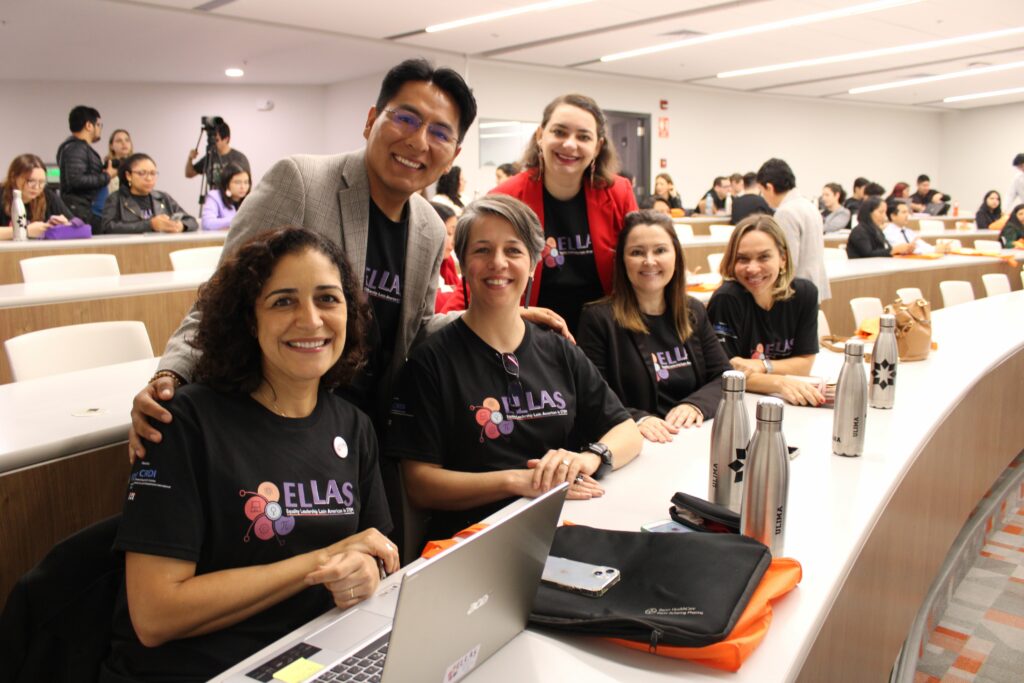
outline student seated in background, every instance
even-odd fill
[[[215,152],[213,158],[209,160],[204,156],[197,161],[198,149],[193,149],[189,151],[185,169],[185,178],[192,178],[207,172],[207,164],[211,165],[209,180],[211,187],[218,187],[221,182],[221,175],[223,171],[230,163],[242,168],[251,173],[251,167],[248,159],[241,151],[232,148],[230,143],[231,137],[231,130],[226,122],[222,121],[215,128],[214,134]]]
[[[431,198],[431,202],[449,207],[457,218],[461,213],[464,205],[461,196],[465,189],[466,183],[465,178],[459,166],[452,166],[450,170],[440,176],[437,182],[435,195]]]
[[[846,197],[843,188],[837,183],[828,183],[823,187],[821,198],[825,208],[823,215],[823,227],[825,234],[849,228],[851,221],[851,213],[843,204]]]
[[[257,236],[225,260],[199,294],[198,308],[204,313],[192,343],[200,352],[193,382],[162,403],[175,418],[162,426],[163,441],[149,445],[146,458],[135,463],[114,548],[125,553],[125,578],[115,609],[112,650],[99,678],[102,683],[160,680],[206,680],[334,606],[345,609],[373,595],[380,581],[378,558],[389,572],[398,569],[398,552],[383,536],[392,527],[377,465],[378,447],[369,418],[330,390],[349,380],[365,354],[364,334],[370,318],[359,284],[340,247],[309,230],[286,228]]]
[[[920,213],[927,212],[938,216],[942,211],[942,205],[949,201],[949,197],[931,188],[929,176],[923,174],[918,176],[917,181],[917,191],[909,197],[913,211]]]
[[[455,247],[471,296],[466,314],[440,330],[411,352],[402,374],[391,412],[384,453],[401,461],[406,494],[415,507],[433,512],[428,526],[430,538],[445,538],[496,511],[518,496],[536,497],[558,483],[569,481],[569,499],[588,499],[604,493],[595,479],[630,462],[639,453],[643,439],[632,419],[582,351],[562,337],[523,320],[518,308],[545,243],[537,217],[525,204],[509,196],[492,194],[468,204],[456,226]]]
[[[747,391],[764,394],[778,394],[790,404],[815,406],[824,403],[824,397],[815,386],[791,377],[809,375],[819,348],[817,321],[818,311],[818,296],[814,282],[795,277],[785,235],[772,217],[760,215],[749,217],[737,225],[730,238],[721,265],[724,282],[714,293],[708,305],[708,316],[733,368],[747,374]]]
[[[463,283],[453,256],[454,236],[455,227],[458,219],[454,212],[449,206],[431,201],[431,205],[444,223],[446,232],[443,255],[440,268],[438,288],[435,300],[435,312],[439,313],[445,310],[445,306],[458,289],[462,288]]]
[[[655,177],[654,186],[654,192],[652,197],[661,199],[668,203],[669,208],[683,210],[681,197],[674,187],[674,183],[672,177],[667,172],[662,172]]]
[[[909,203],[909,185],[904,182],[899,182],[894,185],[892,190],[886,199],[887,202],[902,201]]]
[[[664,198],[655,195],[655,196],[646,197],[640,203],[640,208],[642,209],[654,211],[665,216],[671,217],[671,207],[669,202]]]
[[[856,216],[862,202],[865,196],[865,189],[870,183],[869,179],[862,177],[857,177],[854,182],[851,194],[843,203],[844,207],[850,212],[851,216]]]
[[[758,186],[756,173],[750,172],[742,176],[744,192],[734,198],[732,203],[731,224],[736,225],[749,215],[762,214],[772,215],[774,212],[762,195]]]
[[[907,227],[910,219],[910,210],[907,202],[898,200],[885,203],[887,219],[883,230],[883,234],[887,242],[894,247],[900,245],[909,245],[913,247],[910,253],[919,254],[925,254],[935,252],[937,248],[919,238],[916,232]]]
[[[124,129],[115,129],[111,134],[108,140],[108,153],[104,159],[104,164],[110,163],[114,169],[118,169],[121,163],[134,153],[133,143],[128,131]],[[108,184],[108,196],[116,193],[119,188],[120,179],[116,174]]]
[[[158,174],[155,162],[146,154],[136,153],[122,163],[119,170],[121,182],[117,195],[109,198],[104,208],[102,232],[107,233],[181,232],[198,230],[198,224],[195,218],[187,214],[169,194],[155,190]]]
[[[11,240],[13,236],[12,222],[13,208],[13,190],[20,190],[25,207],[28,223],[27,228],[28,238],[41,238],[49,227],[68,223],[69,211],[57,194],[46,187],[46,176],[45,165],[38,156],[31,154],[23,154],[14,158],[9,166],[5,181],[0,189],[0,240]]]
[[[858,225],[852,229],[846,246],[848,258],[887,257],[897,254],[913,254],[914,244],[901,242],[891,245],[883,231],[883,226],[887,225],[888,209],[886,202],[879,197],[871,196],[866,198],[862,204],[858,214]]]
[[[223,169],[220,186],[212,189],[208,192],[202,207],[201,216],[201,226],[203,230],[227,230],[251,187],[250,172],[234,164],[230,164]]]
[[[683,251],[670,218],[659,212],[643,210],[628,214],[616,249],[613,291],[608,297],[584,307],[577,336],[578,344],[628,410],[646,439],[666,443],[682,428],[701,425],[705,419],[713,419],[721,396],[721,374],[731,366],[710,324],[703,304],[687,295]]]
[[[1024,238],[1024,204],[1018,204],[1010,213],[1006,224],[1002,229],[1000,233],[1000,240],[1005,248],[1013,248],[1015,242]]]
[[[885,191],[883,186],[874,182],[869,182],[864,189],[864,198],[874,197],[883,198]]]
[[[729,179],[730,181],[730,192],[734,198],[744,194],[745,190],[745,186],[743,180],[743,175],[737,172],[730,175]]]
[[[995,190],[990,190],[985,196],[975,215],[976,228],[980,230],[989,229],[1001,229],[1001,226],[995,227],[1003,216],[1000,193]]]
[[[702,196],[697,205],[696,213],[707,215],[721,215],[725,214],[727,200],[730,195],[731,185],[729,179],[723,176],[719,176],[714,179],[712,188]],[[706,206],[707,200],[710,195],[712,202],[712,206]]]
[[[496,183],[500,184],[509,178],[519,173],[521,169],[517,163],[505,163],[498,166],[495,171]]]

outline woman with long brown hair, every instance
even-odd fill
[[[522,162],[524,170],[496,187],[492,192],[514,196],[529,206],[537,215],[544,230],[545,248],[533,276],[532,288],[527,289],[527,303],[551,309],[564,318],[570,330],[575,331],[583,303],[599,299],[611,291],[614,251],[626,214],[638,208],[630,183],[617,175],[619,164],[613,145],[609,142],[605,115],[594,100],[581,94],[568,94],[553,99],[544,110],[541,123],[525,151]]]
[[[0,236],[0,240],[12,240],[13,190],[20,190],[26,210],[28,222],[28,237],[33,238],[41,238],[49,227],[68,223],[66,216],[70,214],[67,208],[56,193],[46,188],[46,170],[41,158],[32,154],[23,154],[14,158],[9,167],[6,178],[0,192]]]
[[[577,337],[579,345],[623,403],[648,441],[667,442],[682,428],[701,425],[704,420],[713,418],[721,395],[720,375],[731,367],[702,304],[686,294],[686,274],[683,251],[669,216],[654,211],[643,210],[627,214],[615,253],[613,290],[609,296],[584,308]]]

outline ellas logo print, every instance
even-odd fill
[[[593,251],[590,234],[574,235],[566,237],[548,237],[545,241],[541,256],[546,268],[559,268],[564,265],[566,255],[591,255]]]

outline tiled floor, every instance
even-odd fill
[[[999,529],[990,533],[976,561],[954,593],[942,617],[933,632],[918,662],[915,683],[1024,683],[1024,506],[1007,512]]]

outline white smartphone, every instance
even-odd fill
[[[693,532],[694,530],[671,519],[665,519],[641,525],[642,532],[663,533],[684,533]]]
[[[543,582],[560,589],[593,597],[599,597],[621,579],[619,570],[613,567],[590,564],[552,556],[548,556],[542,577]]]

